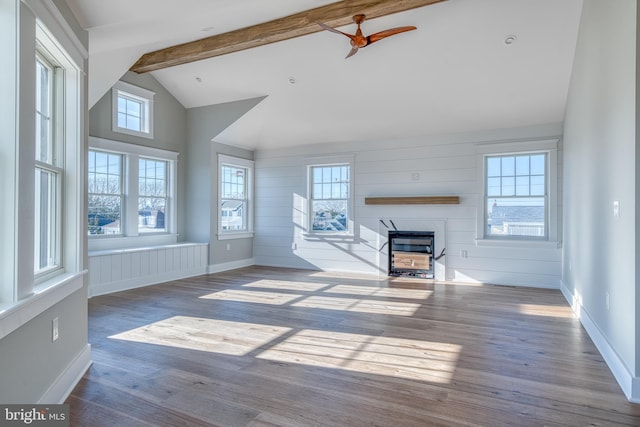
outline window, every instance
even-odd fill
[[[60,124],[59,117],[64,111],[54,102],[61,94],[60,87],[62,82],[59,76],[62,72],[61,68],[54,66],[52,61],[45,59],[43,55],[37,53],[35,62],[36,74],[35,124],[36,128],[35,166],[34,267],[35,274],[40,275],[60,267],[61,222],[60,211],[62,203],[62,196],[61,185],[63,173],[63,162],[59,154],[60,138],[57,131]]]
[[[327,159],[315,159],[318,163],[308,165],[309,197],[309,224],[308,229],[309,233],[340,234],[352,234],[353,202],[353,183],[351,178],[353,158],[329,158]],[[326,164],[321,160],[327,160]]]
[[[140,245],[141,236],[160,236],[153,243],[161,244],[176,243],[175,231],[176,227],[175,198],[177,153],[137,145],[91,137],[88,164],[88,186],[89,190],[88,213],[88,233],[91,238],[89,250],[104,249],[113,249],[136,245],[127,239],[136,239]],[[120,241],[104,243],[97,243],[100,237],[117,237],[127,240],[127,244]]]
[[[219,155],[219,213],[218,218],[219,239],[251,237],[253,232],[253,202],[252,198],[253,188],[253,161],[223,155]]]
[[[486,204],[487,236],[525,236],[546,237],[546,232],[546,172],[547,156],[545,152],[534,154],[524,154],[486,157]]]
[[[122,235],[122,211],[124,195],[123,190],[123,182],[122,155],[118,154],[93,150],[89,151],[88,168],[88,235]]]
[[[166,161],[143,158],[139,158],[139,187],[138,210],[138,229],[140,233],[155,232],[162,232],[166,231],[165,217],[165,211],[167,204],[167,178],[168,162]]]
[[[156,93],[130,84],[119,81],[113,86],[112,92],[113,114],[112,123],[112,131],[121,133],[148,138],[153,138],[153,100]]]
[[[481,155],[483,175],[482,190],[483,194],[484,214],[479,225],[481,230],[479,238],[506,240],[557,240],[557,204],[555,200],[557,182],[556,175],[556,141],[532,141],[523,143],[490,144],[481,147],[481,151],[487,151]],[[515,147],[527,151],[514,151]]]

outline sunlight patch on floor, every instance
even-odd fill
[[[292,306],[298,307],[345,311],[350,312],[390,315],[407,316],[412,316],[421,307],[421,303],[412,303],[388,301],[380,301],[355,298],[332,297],[318,296],[311,296],[292,304]]]
[[[198,297],[201,299],[220,300],[241,302],[250,303],[255,303],[275,305],[284,305],[298,298],[302,297],[302,295],[285,293],[235,289],[229,289],[217,292]]]
[[[461,351],[463,347],[455,344],[337,332],[304,329],[261,352],[257,358],[286,363],[293,363],[326,368],[341,369],[370,374],[406,378],[437,383],[450,383]]]
[[[520,304],[519,309],[520,313],[528,315],[543,316],[547,317],[568,318],[574,318],[575,316],[570,307],[566,306],[545,305],[529,304]]]
[[[184,316],[175,316],[111,336],[109,338],[148,344],[162,345],[171,347],[212,352],[237,356],[245,355],[291,331],[291,328],[267,325]]]
[[[366,286],[340,285],[336,285],[324,291],[327,293],[344,294],[367,296],[371,296],[389,298],[387,297],[396,298],[425,300],[433,294],[433,290],[401,288],[370,287]]]
[[[260,288],[264,288],[278,290],[310,291],[318,291],[331,285],[324,283],[319,283],[295,281],[272,280],[262,279],[242,285],[243,287]]]

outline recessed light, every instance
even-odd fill
[[[296,84],[296,80],[295,77],[289,77],[288,80],[289,83],[293,85]]]
[[[514,35],[506,35],[504,39],[504,44],[508,46],[513,44],[517,41],[517,37]]]
[[[203,82],[202,81],[202,78],[200,77],[195,77],[195,80],[199,83]]]
[[[203,28],[202,27],[201,31],[206,32],[212,31],[212,30],[216,28],[214,26],[211,26]]]

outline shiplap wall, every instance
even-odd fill
[[[206,273],[208,265],[208,244],[202,243],[181,243],[177,244],[151,247],[89,252],[89,296],[95,296],[137,287],[150,285]]]
[[[395,141],[382,141],[363,143],[317,145],[292,149],[262,150],[256,151],[256,198],[254,256],[256,264],[261,265],[381,274],[386,274],[386,264],[382,267],[378,249],[386,239],[379,219],[445,221],[446,256],[442,261],[445,267],[445,278],[451,280],[559,288],[561,275],[561,250],[557,245],[505,246],[476,246],[476,215],[482,215],[483,196],[479,193],[476,144],[496,141],[543,138],[562,133],[559,124],[546,127],[487,132],[483,134],[457,135]],[[355,161],[352,175],[355,184],[354,217],[355,238],[351,239],[312,237],[305,236],[307,208],[307,184],[306,167],[314,156],[353,154]],[[364,197],[381,196],[412,196],[460,195],[460,205],[372,206],[364,204]]]

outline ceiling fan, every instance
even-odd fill
[[[363,48],[384,38],[400,33],[408,31],[415,30],[416,26],[407,26],[392,28],[375,33],[368,36],[364,36],[361,30],[360,25],[366,18],[364,14],[358,14],[353,16],[353,20],[357,25],[357,29],[354,35],[343,32],[331,27],[326,24],[321,22],[317,22],[323,29],[349,37],[352,48],[345,59],[350,57],[357,53],[359,48]]]

